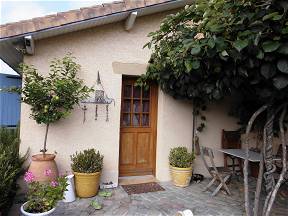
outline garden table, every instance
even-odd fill
[[[219,149],[217,150],[226,154],[233,155],[231,156],[237,157],[242,159],[246,159],[246,150],[244,149]],[[249,150],[249,156],[248,161],[255,162],[260,162],[261,158],[261,154],[260,153]]]
[[[217,150],[226,154],[232,155],[232,156],[240,158],[245,160],[246,158],[246,150],[244,149],[219,149]],[[261,159],[261,154],[257,152],[249,150],[249,154],[248,161],[250,162],[259,163]],[[281,160],[281,158],[275,158],[272,160]],[[234,176],[236,176],[236,172],[233,172]],[[257,174],[256,174],[257,176],[259,175]]]
[[[246,150],[244,149],[218,149],[218,151],[223,152],[223,153],[231,155],[245,160],[246,158]],[[249,150],[249,156],[248,161],[255,162],[260,162],[261,158],[261,154],[257,152]],[[281,158],[273,158],[274,162],[276,160],[281,160]]]
[[[231,155],[235,157],[240,158],[244,160],[246,159],[246,150],[244,149],[218,149],[218,151],[223,152],[225,154]],[[261,159],[261,155],[260,153],[249,150],[249,154],[248,161],[250,162],[259,163]],[[237,177],[238,182],[239,180],[239,176],[236,171],[233,171],[233,175],[231,176]],[[251,170],[250,171],[251,173]]]

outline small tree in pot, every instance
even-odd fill
[[[174,185],[180,187],[185,187],[189,185],[191,179],[192,173],[192,163],[195,158],[194,153],[189,153],[186,147],[175,147],[177,148],[173,148],[170,150],[169,159],[170,169],[172,180]]]
[[[22,64],[21,67],[24,79],[23,78],[24,83],[23,88],[19,92],[23,94],[21,100],[25,103],[31,106],[31,118],[35,120],[39,124],[45,124],[46,126],[45,136],[44,140],[43,147],[40,151],[43,154],[32,155],[32,162],[29,169],[34,173],[36,180],[41,181],[47,181],[51,178],[55,178],[58,174],[57,167],[54,160],[55,156],[54,154],[47,154],[47,137],[50,124],[58,121],[63,118],[67,117],[71,112],[76,104],[79,104],[80,101],[88,97],[92,89],[84,85],[82,80],[77,78],[76,75],[80,69],[80,65],[75,62],[73,57],[69,54],[64,57],[65,58],[53,60],[50,65],[50,71],[47,77],[45,77],[37,72],[37,69],[30,65]],[[51,169],[52,173],[51,177],[43,176],[43,171],[47,169]],[[45,162],[47,163],[37,163],[37,161]]]
[[[103,160],[104,156],[94,149],[88,149],[81,152],[77,152],[74,154],[70,156],[72,162],[71,167],[75,176],[75,182],[76,192],[78,196],[83,198],[95,196],[98,192],[101,174],[101,173],[103,166]]]

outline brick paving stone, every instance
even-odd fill
[[[129,195],[120,187],[109,190],[113,192],[112,198],[104,198],[98,196],[86,199],[78,199],[74,202],[70,203],[66,203],[60,202],[52,216],[95,216],[99,215],[114,216],[138,216],[156,216],[175,215],[178,211],[182,211],[186,209],[191,209],[195,216],[241,216],[245,215],[244,210],[244,201],[243,182],[230,183],[229,188],[231,189],[232,195],[228,196],[221,192],[214,197],[211,197],[211,192],[202,192],[203,188],[208,184],[209,180],[206,180],[198,184],[192,184],[188,187],[184,188],[177,188],[169,182],[159,183],[166,191],[154,192],[139,194]],[[287,201],[285,206],[285,200],[277,200],[273,209],[272,215],[285,215],[288,210]],[[95,210],[90,204],[92,200],[97,200],[104,207],[100,210]],[[251,187],[253,189],[254,182]]]

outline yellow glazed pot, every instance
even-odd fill
[[[185,187],[189,186],[192,174],[192,166],[188,168],[179,168],[171,166],[170,167],[170,171],[172,179],[173,184],[178,187]]]
[[[76,193],[78,197],[82,198],[86,198],[95,196],[98,192],[99,187],[100,179],[101,172],[91,173],[82,173],[74,172],[75,178],[75,183]]]

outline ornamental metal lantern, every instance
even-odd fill
[[[113,98],[109,98],[107,95],[101,82],[99,71],[98,71],[97,75],[97,79],[95,87],[94,97],[89,98],[80,102],[84,105],[82,109],[84,113],[83,118],[83,124],[86,120],[86,111],[88,110],[87,106],[90,104],[95,104],[95,120],[99,119],[98,118],[98,105],[106,105],[106,121],[109,121],[109,106],[113,101],[115,106],[115,101]]]

